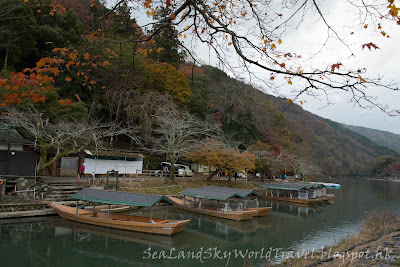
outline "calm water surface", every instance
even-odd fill
[[[273,206],[273,209],[267,217],[256,218],[251,221],[237,222],[183,212],[173,207],[169,207],[169,218],[182,219],[192,219],[184,231],[171,237],[120,231],[71,222],[56,216],[36,218],[0,221],[0,244],[1,266],[118,266],[264,266],[270,264],[267,252],[273,249],[270,259],[275,262],[280,260],[274,257],[277,251],[310,250],[328,246],[349,235],[354,235],[359,231],[367,213],[373,210],[391,210],[400,216],[400,183],[363,180],[340,179],[328,181],[342,184],[342,189],[328,189],[328,193],[333,193],[337,196],[334,204],[324,204],[307,207],[294,206],[275,202],[262,202],[263,205]],[[239,256],[235,258],[235,250],[249,253],[245,259]],[[260,259],[260,253],[256,256],[255,252],[263,252],[264,257]],[[137,210],[137,212],[146,214],[148,210]],[[190,251],[194,254],[187,258]],[[164,257],[171,256],[170,260]],[[160,210],[160,215],[164,212]]]

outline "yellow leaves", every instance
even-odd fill
[[[156,50],[156,53],[160,53],[161,51],[166,50],[164,48],[160,47]]]
[[[278,39],[278,44],[282,45],[280,44],[282,44],[282,40],[280,39]]]
[[[272,44],[271,47],[272,49],[276,49],[276,45],[274,44]]]
[[[290,105],[293,101],[291,99],[287,99],[287,101]]]
[[[102,65],[104,66],[102,67],[106,67],[110,65],[111,64],[107,61],[104,61]]]
[[[397,8],[393,3],[388,6],[390,7],[389,14],[392,15],[393,17],[397,17],[398,16],[399,8]]]
[[[90,82],[91,86],[92,85],[96,84],[96,82],[92,80]]]

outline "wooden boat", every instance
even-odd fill
[[[212,209],[211,208],[207,208],[207,206],[197,207],[192,203],[184,203],[183,199],[175,198],[177,197],[168,196],[168,197],[173,203],[175,205],[179,208],[188,211],[206,215],[217,217],[225,219],[233,220],[237,221],[248,220],[252,219],[258,212],[256,211],[230,211],[226,212]]]
[[[310,204],[321,203],[325,201],[329,201],[333,196],[320,193],[317,197],[316,190],[323,190],[325,193],[324,185],[320,184],[302,183],[265,183],[258,186],[262,187],[261,194],[262,198],[270,200],[277,201],[292,203],[306,204]]]
[[[259,193],[254,190],[250,189],[241,189],[224,187],[208,186],[204,186],[200,188],[203,188],[209,190],[221,191],[226,192],[230,192],[235,193],[239,195],[243,198],[246,198],[251,196],[256,197],[262,197]],[[256,211],[255,215],[253,215],[259,217],[263,216],[266,216],[272,208],[273,207],[247,207],[245,206],[244,210],[249,211]]]
[[[160,203],[167,204],[171,202],[166,197],[155,195],[137,194],[124,192],[100,190],[88,189],[84,189],[70,197],[74,199],[78,199],[76,207],[70,207],[55,203],[48,203],[59,215],[66,219],[78,222],[94,225],[118,229],[156,234],[169,235],[181,232],[191,220],[171,220],[152,217],[152,208],[150,217],[136,216],[120,214],[116,214],[108,212],[101,212],[93,210],[84,210],[78,208],[79,200],[83,200],[101,203],[108,203],[131,206],[135,206],[152,207],[156,204]]]

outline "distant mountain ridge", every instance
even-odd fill
[[[345,127],[370,139],[379,145],[392,149],[400,153],[400,135],[385,131],[368,128],[360,126],[357,126],[342,124]]]

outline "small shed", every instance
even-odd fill
[[[30,147],[33,145],[33,142],[25,139],[16,130],[4,125],[0,125],[0,175],[21,176],[34,176],[35,174],[37,155]]]
[[[137,153],[130,151],[106,150],[90,150],[86,149],[84,158],[85,166],[85,173],[92,174],[107,174],[107,171],[118,171],[119,174],[128,175],[137,173],[137,171],[142,171],[143,167],[143,154]]]

